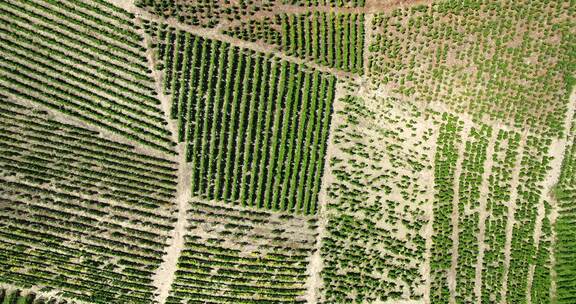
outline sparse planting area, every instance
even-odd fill
[[[317,223],[313,217],[298,217],[288,214],[272,213],[268,211],[255,211],[249,208],[228,206],[213,202],[191,201],[188,213],[188,225],[185,245],[179,260],[175,278],[167,303],[305,303],[304,294],[306,290],[307,266],[316,238],[315,230]]]
[[[366,0],[268,0],[252,1],[208,0],[198,1],[176,0],[167,1],[163,0],[135,0],[135,5],[156,16],[166,19],[172,18],[183,24],[208,28],[214,28],[223,25],[247,19],[257,19],[262,16],[271,14],[280,10],[292,7],[301,7],[312,9],[319,7],[359,7],[364,6]]]
[[[178,140],[186,145],[186,159],[192,165],[192,192],[200,197],[228,201],[239,205],[309,214],[315,213],[331,115],[335,81],[333,76],[315,71],[308,71],[297,65],[266,55],[244,50],[219,41],[206,39],[157,24],[146,24],[147,30],[153,38],[158,65],[163,67],[163,81],[164,93],[170,95],[172,104],[170,116],[178,122]]]
[[[323,292],[320,299],[322,303],[357,303],[406,299],[417,300],[424,296],[425,266],[425,230],[431,215],[427,207],[431,202],[432,180],[426,180],[431,178],[434,128],[423,121],[423,117],[414,106],[395,104],[394,100],[374,96],[367,100],[353,95],[347,95],[339,100],[340,107],[335,111],[335,118],[339,123],[334,127],[333,136],[334,154],[330,156],[329,178],[331,182],[327,185],[326,235],[322,240],[321,254],[324,264],[321,274],[324,283]]]
[[[441,102],[457,113],[468,112],[478,119],[485,118],[520,127],[529,127],[536,132],[551,136],[557,136],[562,132],[566,102],[565,82],[574,72],[573,32],[575,7],[572,2],[560,0],[540,0],[536,1],[435,1],[430,4],[402,7],[375,15],[372,21],[373,36],[369,38],[369,73],[374,85],[386,87],[403,100],[414,98],[423,104]]]

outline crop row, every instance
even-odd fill
[[[199,303],[205,301],[223,303],[302,303],[305,290],[307,263],[315,242],[315,220],[310,217],[300,217],[257,211],[247,208],[230,207],[215,203],[204,203],[200,201],[191,201],[188,213],[188,223],[184,249],[178,261],[178,267],[167,303]]]
[[[60,122],[45,112],[36,110],[2,97],[0,103],[0,136],[1,148],[0,167],[2,187],[0,193],[1,207],[0,223],[4,228],[0,234],[0,281],[25,288],[36,286],[58,289],[62,296],[95,303],[109,303],[116,300],[125,303],[139,303],[149,301],[154,291],[151,285],[151,276],[160,263],[169,234],[173,227],[171,215],[175,212],[171,202],[176,192],[175,164],[163,159],[136,153],[133,147],[104,139],[98,132]]]
[[[78,119],[163,151],[173,153],[171,149],[173,144],[157,99],[140,36],[136,34],[136,28],[129,22],[121,23],[122,18],[105,15],[107,8],[80,0],[54,1],[29,1],[19,0],[0,3],[0,18],[5,25],[0,31],[2,61],[0,65],[0,85],[6,94],[31,101],[74,117]],[[133,35],[117,35],[128,31]]]
[[[434,219],[433,224],[433,231],[430,267],[430,274],[431,284],[430,299],[432,303],[443,302],[448,302],[449,298],[448,279],[448,272],[451,266],[452,254],[452,231],[454,228],[451,221],[451,216],[453,208],[453,201],[456,194],[454,190],[456,173],[456,168],[458,161],[459,138],[462,131],[462,122],[457,117],[445,113],[442,117],[442,124],[439,131],[434,167],[435,198],[433,204]]]
[[[319,72],[308,72],[293,64],[260,54],[242,50],[220,41],[204,39],[181,31],[150,25],[149,32],[160,40],[157,46],[158,57],[164,61],[164,87],[172,101],[172,118],[178,121],[178,139],[186,145],[186,157],[192,167],[192,193],[206,198],[230,201],[238,204],[276,210],[287,210],[307,213],[315,213],[330,120],[335,83],[335,78]]]
[[[273,45],[290,55],[311,60],[323,65],[343,70],[363,74],[364,24],[364,14],[314,12],[303,14],[278,14],[272,18],[254,19],[247,21],[240,25],[224,31],[228,35],[248,41],[262,41],[268,44]]]
[[[524,150],[521,162],[519,182],[517,190],[518,194],[515,204],[513,233],[511,243],[511,250],[510,254],[511,258],[508,274],[507,291],[507,302],[513,303],[522,302],[526,299],[526,295],[528,274],[529,265],[535,264],[536,251],[536,247],[534,243],[534,234],[537,212],[537,207],[543,198],[542,183],[549,168],[550,157],[548,155],[548,148],[551,140],[539,138],[529,135]]]
[[[492,130],[488,125],[482,125],[477,128],[473,127],[468,134],[464,152],[465,157],[462,161],[462,171],[459,178],[458,199],[458,208],[459,212],[458,227],[458,256],[456,274],[456,301],[459,303],[466,303],[473,302],[474,296],[473,292],[476,273],[477,258],[479,250],[479,221],[481,186],[484,181],[482,180],[484,171],[487,170],[486,165],[488,143],[490,139]]]
[[[365,0],[281,0],[285,4],[303,6],[308,6],[306,7],[314,6],[318,6],[341,7],[361,7],[365,5]]]
[[[515,169],[516,162],[519,157],[520,139],[520,134],[512,131],[499,130],[494,147],[494,152],[490,158],[493,162],[492,167],[492,173],[489,177],[488,181],[490,190],[487,196],[487,217],[485,221],[485,242],[484,255],[482,269],[482,280],[481,295],[482,303],[500,303],[501,297],[501,289],[503,284],[504,274],[504,262],[505,258],[504,249],[509,208],[505,205],[510,203],[512,191],[512,181]]]
[[[556,262],[555,266],[556,278],[556,300],[558,304],[566,304],[576,302],[576,232],[573,225],[576,221],[576,122],[576,117],[573,118],[572,129],[567,134],[571,134],[565,152],[558,184],[554,190],[554,195],[558,203],[559,214],[555,225],[556,235],[556,245],[554,251]]]

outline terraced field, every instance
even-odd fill
[[[508,1],[450,0],[418,1],[374,0],[13,0],[0,3],[0,304],[180,304],[381,303],[567,304],[576,303],[576,183],[575,2],[566,0]]]

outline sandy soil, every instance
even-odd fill
[[[163,261],[153,277],[153,286],[157,287],[156,300],[159,303],[165,303],[169,293],[177,268],[177,262],[184,247],[184,237],[186,233],[187,215],[188,203],[191,196],[191,171],[190,166],[185,159],[185,144],[179,144],[177,150],[179,157],[178,184],[177,188],[176,205],[178,210],[177,217],[177,221],[174,230],[172,231],[170,243],[166,250]],[[170,111],[171,103],[170,98],[162,93],[162,84],[163,74],[152,68],[152,72],[156,85],[156,91],[161,102],[162,108],[174,141],[177,142],[177,128],[176,123],[170,117]],[[147,48],[146,56],[151,67],[155,67],[154,57],[151,50]],[[144,42],[147,46],[149,42],[147,35],[142,31],[141,35],[145,37]]]

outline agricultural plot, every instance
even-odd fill
[[[154,23],[145,25],[154,42],[157,65],[163,68],[163,92],[171,96],[171,118],[178,122],[178,140],[186,145],[186,159],[192,166],[192,193],[204,198],[228,201],[245,206],[312,214],[316,213],[316,205],[327,140],[327,132],[330,122],[335,81],[333,76],[318,72],[308,71],[297,65],[266,55],[244,50],[219,41],[206,39]]]
[[[57,291],[59,295],[92,303],[145,303],[150,301],[154,292],[150,278],[162,260],[163,250],[173,226],[173,215],[175,207],[171,202],[176,192],[175,163],[169,160],[145,155],[132,146],[104,139],[99,132],[62,122],[51,114],[2,97],[0,101],[0,181],[2,185],[0,192],[0,275],[0,282],[27,288],[35,286]]]
[[[321,255],[324,263],[321,274],[324,284],[321,303],[368,303],[398,299],[421,300],[424,295],[426,268],[426,237],[431,214],[429,207],[431,203],[433,152],[435,126],[425,122],[417,108],[397,103],[392,99],[371,96],[367,98],[347,94],[339,100],[335,113],[335,124],[331,142],[334,146],[334,151],[330,158],[326,203],[326,235],[322,240]]]
[[[369,74],[375,86],[383,86],[395,93],[401,100],[415,99],[424,104],[440,102],[456,113],[470,113],[477,119],[486,119],[520,127],[527,127],[549,136],[557,136],[562,132],[566,102],[566,91],[565,80],[574,73],[574,56],[570,46],[573,42],[574,6],[565,1],[506,1],[502,2],[460,1],[439,1],[431,4],[399,8],[375,15],[372,20],[371,36],[369,40]]]
[[[271,303],[388,303],[490,303],[573,304],[576,300],[576,176],[576,121],[574,35],[576,9],[572,0],[511,1],[281,0],[13,0],[0,3],[0,304],[95,303],[108,304]]]
[[[0,63],[0,86],[5,94],[37,103],[148,146],[159,151],[172,152],[171,133],[165,128],[166,122],[161,111],[145,56],[141,36],[137,34],[131,16],[103,1],[90,2],[82,0],[50,1],[40,0],[20,0],[16,1],[3,1],[0,5],[0,17],[3,23],[0,33],[1,44],[0,53],[3,59]]]
[[[306,217],[260,211],[242,207],[231,207],[213,202],[191,201],[188,213],[188,225],[185,245],[179,260],[175,279],[167,303],[305,303],[304,295],[306,287],[308,261],[316,240],[315,230],[316,219],[310,216]]]
[[[251,19],[238,26],[223,30],[225,34],[241,39],[254,42],[262,42],[275,47],[286,54],[310,60],[322,65],[350,72],[363,74],[364,24],[364,14],[315,12],[302,14],[278,14],[272,17],[267,17],[260,19]]]

